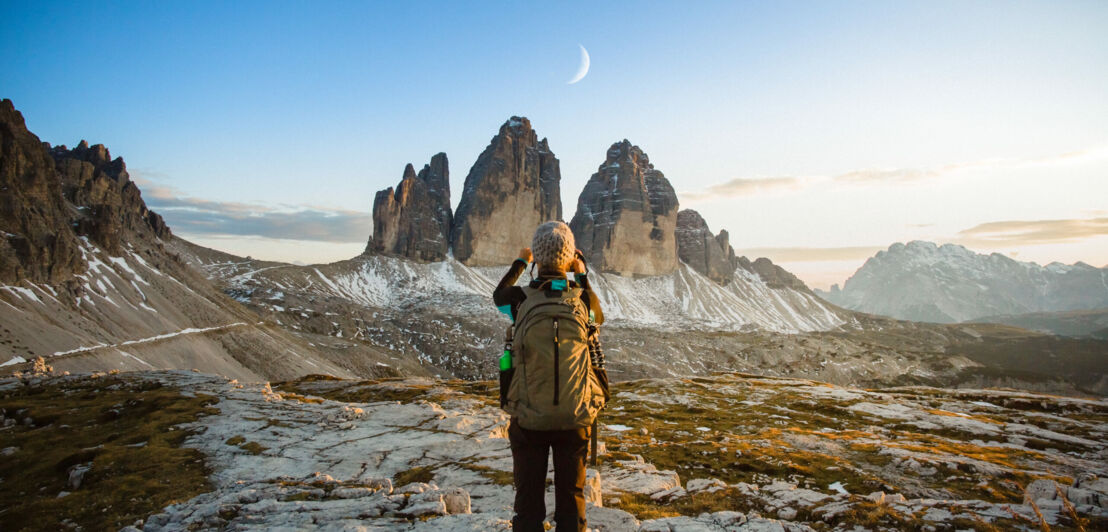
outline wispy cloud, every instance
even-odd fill
[[[1092,237],[1108,235],[1108,216],[1099,218],[1019,221],[1021,220],[988,222],[970,228],[957,233],[962,240],[973,245],[1024,245],[1073,242]]]
[[[843,261],[863,261],[888,246],[849,246],[847,247],[782,247],[737,249],[735,253],[751,257],[767,257],[776,262],[782,263],[789,262],[820,262]]]
[[[807,185],[808,178],[783,176],[785,177],[753,178],[738,178],[711,186],[699,192],[683,192],[682,197],[692,201],[722,197],[730,197],[750,195],[778,190],[799,189]]]
[[[866,185],[894,185],[923,182],[958,172],[977,169],[1007,169],[1045,167],[1108,159],[1108,145],[1042,157],[1011,159],[986,159],[924,167],[882,168],[864,168],[833,175],[785,176],[754,178],[736,178],[729,181],[709,186],[703,190],[682,192],[681,198],[691,202],[732,197],[747,196],[771,192],[796,191],[827,182],[839,184]]]
[[[343,243],[365,242],[372,230],[372,216],[368,213],[303,205],[284,205],[276,207],[234,202],[225,202],[187,197],[175,189],[157,184],[144,176],[136,178],[148,207],[162,215],[173,231],[186,234],[259,236],[268,238]]]

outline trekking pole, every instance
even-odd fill
[[[605,362],[599,339],[598,328],[595,324],[589,324],[589,331],[588,344],[592,366],[603,371]],[[590,453],[591,457],[590,464],[595,467],[598,465],[598,419],[593,420],[591,434],[591,446]],[[605,390],[606,395],[608,390]]]

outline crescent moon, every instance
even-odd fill
[[[575,84],[584,78],[588,73],[590,66],[590,58],[587,51],[583,45],[579,44],[581,55],[579,68],[574,78],[567,82],[567,84]]]

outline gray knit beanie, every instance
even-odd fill
[[[531,245],[534,261],[542,267],[567,271],[570,267],[575,257],[575,239],[569,226],[562,221],[551,221],[541,224],[535,231]]]

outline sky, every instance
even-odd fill
[[[841,283],[878,250],[913,239],[958,243],[983,253],[1000,252],[1022,261],[1108,264],[1108,2],[548,2],[270,2],[0,3],[0,97],[12,99],[32,131],[49,144],[101,143],[123,158],[149,206],[163,216],[177,235],[238,255],[303,263],[331,262],[360,254],[371,231],[374,192],[397,184],[407,163],[420,167],[439,151],[448,153],[455,207],[467,172],[502,123],[514,115],[526,116],[561,161],[564,216],[572,217],[579,193],[611,144],[625,138],[640,146],[677,189],[681,207],[699,210],[714,232],[725,228],[738,255],[769,257],[819,289]],[[569,85],[579,67],[581,45],[592,58],[587,76]]]

